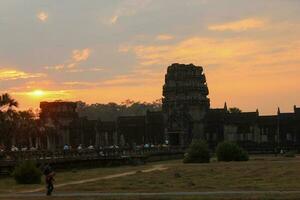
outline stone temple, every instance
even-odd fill
[[[224,140],[235,142],[250,152],[269,153],[279,148],[300,151],[300,108],[295,106],[293,112],[288,113],[282,112],[278,109],[277,115],[260,116],[258,110],[250,112],[231,112],[228,108],[226,102],[222,108],[210,108],[209,92],[205,75],[202,67],[191,64],[186,65],[174,63],[167,68],[163,88],[162,111],[149,111],[141,116],[120,116],[114,121],[90,120],[85,117],[80,117],[77,112],[75,102],[40,102],[41,111],[39,121],[42,133],[37,140],[40,141],[39,148],[46,148],[50,150],[61,149],[64,144],[69,144],[74,147],[80,144],[85,146],[92,145],[97,148],[106,146],[117,145],[121,147],[130,147],[141,146],[146,144],[161,145],[168,141],[170,146],[176,146],[187,147],[193,139],[201,139],[206,140],[211,149],[215,149],[216,145]]]
[[[165,77],[165,83],[163,87],[163,111],[166,121],[166,135],[168,140],[171,145],[176,145],[185,146],[190,143],[193,138],[198,139],[204,139],[204,118],[210,106],[210,101],[208,97],[209,92],[202,66],[196,66],[192,64],[187,65],[175,63],[168,67]]]

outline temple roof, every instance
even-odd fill
[[[213,109],[209,109],[206,115],[206,116],[205,120],[208,121],[224,121],[225,117],[225,116],[227,112],[224,108],[215,108]]]
[[[279,120],[294,120],[296,116],[295,113],[279,113],[278,116]]]
[[[261,124],[268,125],[272,125],[276,124],[278,119],[277,115],[270,115],[268,116],[259,116],[259,123]]]
[[[120,116],[119,118],[118,116],[117,122],[120,123],[139,123],[143,122],[144,124],[145,120],[145,116]]]
[[[146,118],[148,122],[151,121],[153,123],[163,123],[164,121],[164,117],[162,111],[147,111],[146,116]]]
[[[258,117],[259,117],[257,112],[244,112],[240,113],[230,113],[226,115],[226,122],[229,123],[256,123],[258,121]]]
[[[294,111],[297,119],[300,120],[300,107],[298,107],[294,106]]]

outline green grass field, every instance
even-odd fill
[[[221,162],[215,162],[208,164],[184,164],[180,161],[163,163],[169,169],[164,171],[157,171],[149,173],[140,173],[116,179],[102,180],[98,182],[87,183],[83,185],[76,185],[59,188],[58,191],[74,191],[121,192],[160,192],[189,191],[208,191],[257,190],[300,190],[300,158],[276,158],[257,158],[248,162],[231,162],[227,163]]]
[[[69,171],[56,172],[55,181],[57,183],[62,183],[79,180],[88,179],[92,178],[99,177],[111,174],[121,173],[134,170],[140,170],[144,169],[148,167],[147,165],[143,165],[141,166],[127,166],[106,168],[84,169],[73,169]],[[10,193],[14,193],[37,188],[44,187],[45,185],[44,181],[44,177],[42,177],[42,182],[41,184],[31,185],[20,185],[16,184],[14,179],[11,177],[7,177],[3,178],[0,178],[0,194]]]
[[[116,174],[131,171],[136,171],[136,173],[127,176],[78,184],[68,185],[56,188],[55,192],[59,193],[86,192],[181,192],[198,191],[196,192],[207,191],[300,191],[300,157],[290,158],[266,156],[257,156],[246,162],[231,162],[227,163],[214,161],[208,164],[183,164],[180,160],[159,162],[136,167],[130,166],[107,168],[72,170],[68,172],[61,172],[57,173],[56,184],[66,183],[74,181],[106,176],[112,174]],[[199,197],[137,197],[118,197],[110,198],[106,197],[76,198],[51,198],[54,199],[113,199],[134,199],[185,199],[189,200],[222,199],[299,199],[299,194],[265,195],[219,195]],[[44,187],[44,184],[27,186],[21,185],[17,185],[12,178],[4,178],[0,180],[0,190],[1,194],[18,192],[36,188]],[[163,171],[143,172],[141,170],[150,168],[154,165],[161,165],[169,169]],[[36,197],[33,199],[46,199]]]
[[[186,197],[88,197],[84,198],[80,197],[50,197],[43,197],[25,198],[27,197],[21,198],[9,198],[9,200],[26,200],[30,199],[35,200],[45,200],[49,199],[54,200],[298,200],[300,196],[294,195],[262,195],[240,196],[227,196],[215,195],[217,196],[201,197],[194,196]]]

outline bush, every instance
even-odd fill
[[[183,162],[186,163],[209,163],[210,161],[210,154],[208,146],[205,141],[199,140],[194,140],[189,147],[185,155]]]
[[[223,143],[218,144],[216,152],[218,160],[219,161],[227,161],[225,162],[234,161],[248,161],[249,159],[248,153],[236,144],[231,142],[221,142]]]
[[[15,168],[14,172],[13,173],[14,178],[18,184],[37,184],[41,183],[41,179],[42,173],[40,169],[36,167],[36,166],[35,162],[31,161],[25,161]]]
[[[289,151],[285,153],[284,156],[287,157],[296,157],[296,152],[294,151]]]

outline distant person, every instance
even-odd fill
[[[68,144],[65,144],[63,148],[64,151],[68,151],[69,149],[69,148]]]
[[[50,165],[48,164],[47,164],[44,169],[45,180],[47,192],[46,193],[47,196],[51,196],[52,193],[54,188],[54,178],[55,174]]]
[[[284,150],[282,149],[281,148],[280,153],[283,157],[284,153]]]
[[[88,146],[88,150],[94,150],[95,149],[93,145],[89,145],[91,146]]]
[[[77,149],[79,152],[83,150],[82,145],[81,143],[77,148]]]
[[[11,148],[11,151],[14,152],[19,151],[18,147],[17,147],[13,145]]]

